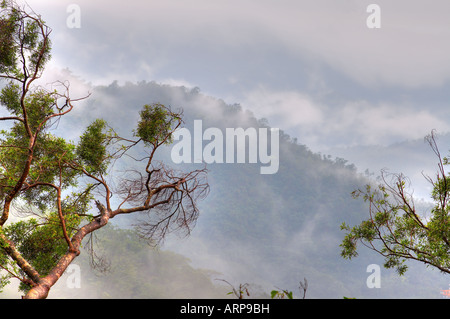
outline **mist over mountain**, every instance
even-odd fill
[[[209,196],[200,204],[201,212],[196,226],[188,238],[170,237],[162,247],[188,257],[196,267],[211,269],[221,273],[218,277],[237,284],[246,282],[253,283],[270,290],[275,286],[289,289],[297,293],[299,281],[306,277],[309,283],[308,296],[312,298],[341,298],[342,296],[396,298],[421,297],[432,298],[439,297],[439,289],[446,289],[448,280],[435,271],[413,263],[405,277],[400,278],[393,272],[382,268],[382,284],[380,289],[369,289],[366,284],[368,275],[367,268],[370,264],[383,265],[383,258],[362,248],[358,258],[350,261],[341,259],[339,245],[344,235],[339,228],[341,223],[355,224],[366,217],[367,211],[365,204],[352,198],[351,192],[367,183],[368,179],[361,173],[366,167],[357,168],[342,157],[313,153],[297,139],[284,134],[280,127],[280,166],[277,174],[267,175],[260,174],[260,163],[252,164],[208,164],[208,178],[211,188]],[[184,113],[185,126],[193,131],[193,120],[202,120],[204,130],[209,127],[220,128],[224,133],[227,127],[269,127],[267,120],[257,118],[237,104],[230,105],[221,100],[202,94],[198,88],[191,89],[158,84],[154,82],[141,82],[136,84],[119,85],[115,82],[108,86],[97,87],[83,112],[87,116],[102,115],[115,129],[125,132],[132,129],[137,117],[137,112],[143,104],[162,103],[175,109],[182,108]],[[171,145],[158,156],[170,166],[181,169],[199,168],[204,164],[173,164],[170,157]],[[414,161],[412,155],[419,156],[415,147],[411,147],[408,164]],[[136,221],[132,218],[117,221],[123,225],[131,225]]]
[[[341,258],[339,245],[345,235],[339,228],[343,221],[352,226],[367,217],[367,205],[351,197],[351,192],[370,181],[362,172],[373,163],[360,161],[359,168],[341,156],[346,155],[357,163],[358,152],[337,150],[329,155],[314,153],[299,138],[288,136],[280,127],[279,168],[275,174],[260,174],[261,163],[208,163],[208,179],[211,189],[209,196],[200,203],[200,216],[189,237],[170,236],[160,248],[161,258],[139,246],[136,253],[118,259],[112,244],[102,251],[106,259],[111,259],[116,275],[92,277],[88,264],[81,256],[83,289],[88,289],[93,297],[118,297],[110,294],[112,287],[119,287],[123,277],[116,269],[131,269],[138,281],[129,280],[130,287],[122,290],[121,298],[161,298],[227,298],[226,291],[218,280],[223,279],[237,286],[241,283],[250,283],[255,296],[260,296],[277,287],[294,291],[294,296],[299,297],[299,282],[306,278],[309,283],[306,298],[340,298],[344,296],[362,298],[440,298],[439,291],[448,287],[448,278],[419,264],[412,264],[405,276],[399,278],[395,272],[383,268],[383,258],[367,249],[360,248],[360,256],[350,261]],[[76,141],[82,130],[95,118],[103,118],[121,135],[131,138],[138,116],[138,112],[144,104],[161,103],[174,109],[183,108],[185,127],[193,132],[194,120],[202,120],[203,128],[217,128],[224,132],[229,128],[268,128],[271,124],[266,120],[257,118],[238,104],[227,104],[222,100],[202,94],[198,88],[177,87],[150,82],[127,83],[123,85],[114,82],[109,85],[92,87],[92,95],[68,116],[60,121],[61,134]],[[412,155],[422,159],[422,152],[416,153],[416,145],[402,144],[398,149],[394,146],[384,152],[374,151],[371,159],[381,164],[385,155],[391,160],[409,146],[409,163],[413,162]],[[171,158],[172,144],[163,149],[157,158],[177,169],[201,168],[204,164],[175,164]],[[381,266],[381,288],[371,288],[367,286],[368,266],[373,264]],[[110,222],[118,227],[130,228],[140,217],[133,216],[119,216]],[[169,274],[175,263],[182,266],[187,277]],[[52,297],[64,296],[68,293],[76,297],[76,290],[68,291],[61,290]],[[130,160],[116,170],[122,170],[137,163]],[[131,267],[135,257],[141,270]],[[425,155],[423,164],[429,160]]]
[[[326,151],[347,159],[356,165],[361,172],[368,170],[368,173],[378,177],[382,169],[392,173],[402,173],[410,179],[411,183],[411,187],[414,191],[415,197],[426,200],[430,200],[430,194],[432,190],[431,184],[426,179],[427,176],[435,178],[438,167],[438,158],[429,145],[425,138],[404,141],[385,146],[379,145],[371,145],[348,147],[341,147],[331,148]],[[450,133],[437,131],[436,133],[436,141],[442,157],[448,156],[450,149]]]

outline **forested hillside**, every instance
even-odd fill
[[[275,287],[292,290],[297,298],[299,281],[308,279],[307,298],[377,297],[382,298],[440,298],[439,290],[447,288],[448,280],[437,272],[418,265],[412,265],[406,276],[400,278],[392,271],[382,268],[383,258],[363,249],[357,259],[350,261],[341,258],[339,245],[344,236],[340,228],[342,221],[352,225],[366,217],[367,211],[365,204],[352,198],[351,192],[367,183],[368,179],[356,167],[344,159],[312,152],[301,143],[302,137],[290,137],[280,130],[280,167],[276,174],[260,175],[260,164],[208,164],[208,180],[211,188],[209,196],[200,205],[200,215],[196,226],[187,238],[170,237],[160,248],[161,252],[146,251],[141,244],[133,241],[134,235],[118,232],[119,240],[106,236],[102,248],[110,258],[112,273],[97,277],[84,270],[82,280],[89,288],[89,294],[81,296],[104,297],[174,298],[179,297],[226,297],[230,287],[223,287],[216,279],[224,279],[236,286],[246,282],[258,287],[254,293],[259,296]],[[228,127],[267,127],[271,125],[264,119],[259,119],[236,104],[231,105],[203,94],[199,90],[158,84],[153,82],[143,82],[134,84],[119,85],[115,83],[102,87],[95,87],[92,96],[81,109],[74,111],[76,117],[60,120],[73,129],[64,134],[75,134],[93,118],[102,117],[118,132],[134,127],[136,110],[147,103],[162,103],[175,109],[182,108],[184,112],[185,127],[192,129],[193,121],[199,119],[203,120],[203,128],[214,127],[224,131]],[[366,282],[369,275],[366,268],[371,264],[381,265],[381,289],[368,289]],[[170,157],[171,145],[158,158],[175,168],[187,169],[204,164],[174,164]],[[120,217],[112,221],[117,227],[130,228],[139,217],[128,218]],[[139,165],[131,158],[128,165]],[[51,297],[58,296],[56,288]],[[83,260],[83,269],[89,265]],[[68,293],[78,295],[75,289]],[[115,167],[120,170],[126,167]]]
[[[383,258],[368,251],[362,251],[360,257],[349,262],[340,257],[340,244],[344,235],[339,228],[342,222],[354,224],[364,218],[367,212],[365,204],[352,198],[351,192],[367,183],[368,179],[356,167],[344,159],[311,152],[301,141],[301,137],[291,137],[281,132],[280,139],[280,167],[278,173],[271,175],[260,175],[260,164],[210,164],[208,176],[211,192],[205,201],[201,203],[201,213],[196,227],[186,240],[175,237],[163,246],[188,256],[196,266],[213,269],[222,273],[220,277],[236,284],[240,282],[251,282],[270,289],[275,285],[297,291],[298,282],[306,277],[309,283],[308,296],[313,297],[338,298],[343,296],[368,297],[421,297],[432,298],[439,297],[439,290],[447,287],[447,281],[436,271],[432,271],[420,265],[411,265],[411,270],[402,278],[382,268],[382,285],[380,289],[368,289],[366,279],[371,274],[366,271],[370,263],[382,266]],[[271,126],[265,119],[260,119],[235,104],[231,105],[203,94],[197,90],[143,82],[121,86],[115,83],[106,87],[98,87],[91,102],[92,113],[111,107],[111,114],[121,113],[119,126],[128,124],[127,110],[148,102],[160,102],[175,108],[183,108],[186,127],[191,128],[195,119],[203,119],[203,128],[216,127],[225,131],[225,127],[258,127]],[[198,164],[171,164],[169,146],[166,154],[161,154],[161,159],[178,168],[189,168]],[[119,117],[111,116],[112,126]],[[132,220],[122,224],[133,224]]]
[[[121,229],[108,225],[89,239],[80,255],[74,263],[74,270],[69,270],[55,286],[48,298],[91,298],[95,299],[102,298],[126,299],[159,298],[226,298],[230,288],[218,284],[212,278],[215,274],[213,270],[193,269],[188,258],[178,254],[150,247],[139,239],[134,231]],[[11,287],[1,297],[20,298],[20,294]],[[90,249],[93,242],[95,249],[93,259]],[[81,276],[79,280],[74,278],[79,275]]]

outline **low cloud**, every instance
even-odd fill
[[[312,96],[294,91],[276,91],[261,88],[248,93],[244,99],[243,106],[253,111],[257,117],[269,118],[271,126],[281,128],[300,141],[315,150],[320,150],[340,146],[369,145],[373,144],[388,145],[397,141],[422,138],[434,129],[443,132],[450,131],[449,123],[443,119],[439,110],[422,109],[418,106],[411,104],[396,104],[392,102],[371,102],[364,100],[346,101],[336,104],[325,104],[318,101]]]

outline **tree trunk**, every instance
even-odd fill
[[[28,292],[23,298],[26,299],[43,299],[47,298],[49,292],[51,287],[55,284],[64,273],[67,268],[76,257],[80,253],[73,252],[69,252],[62,257],[58,263],[55,268],[53,268],[49,275],[39,280],[36,286],[32,287]]]
[[[79,248],[84,237],[93,231],[102,227],[108,223],[111,213],[110,211],[106,210],[102,216],[85,225],[73,236],[72,241],[73,246],[77,251],[69,251],[60,259],[58,263],[47,276],[39,280],[36,286],[32,287],[23,298],[26,299],[43,299],[47,298],[50,289],[59,279],[64,273],[67,268],[71,263],[79,254]]]

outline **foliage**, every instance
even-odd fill
[[[135,135],[141,138],[145,143],[157,145],[161,142],[166,143],[171,143],[172,141],[171,130],[172,132],[174,123],[181,121],[181,117],[170,112],[170,110],[163,105],[158,103],[150,105],[146,104],[140,112],[140,118]]]
[[[392,175],[389,181],[384,173],[382,182],[374,188],[370,185],[366,186],[365,190],[354,191],[355,198],[363,197],[363,200],[369,204],[369,219],[365,220],[352,228],[343,222],[341,229],[346,231],[346,235],[341,245],[341,256],[350,259],[358,255],[356,244],[361,243],[382,255],[385,259],[384,267],[397,269],[398,274],[403,275],[407,269],[406,260],[415,260],[436,268],[445,273],[450,273],[450,218],[448,205],[450,197],[450,179],[444,169],[444,165],[448,165],[448,160],[441,158],[435,139],[434,132],[426,138],[439,160],[437,180],[428,179],[433,184],[432,197],[435,202],[429,216],[420,215],[416,210],[413,198],[407,191],[407,179],[402,175]]]
[[[271,293],[271,299],[293,299],[293,293],[292,291],[284,290],[272,290]]]
[[[279,290],[272,290],[271,293],[271,298],[274,299],[294,299],[293,294],[293,292],[286,289],[281,289]],[[308,287],[308,281],[304,277],[304,281],[300,281],[299,284],[299,289],[301,293],[303,290],[303,295],[302,299],[306,299],[306,294]]]
[[[228,284],[232,289],[232,291],[228,292],[227,295],[233,295],[237,298],[240,299],[244,299],[245,296],[250,296],[249,287],[251,285],[247,284],[249,283],[239,284],[238,288],[235,288],[232,284],[225,280],[221,279],[219,280],[222,281]]]
[[[89,173],[105,173],[108,163],[106,159],[107,152],[106,150],[107,136],[105,132],[106,122],[100,119],[98,119],[88,126],[86,130],[80,138],[80,140],[76,150],[77,155]]]
[[[51,43],[48,37],[50,30],[39,16],[31,15],[21,8],[12,0],[4,0],[1,2],[0,27],[1,40],[0,51],[0,73],[4,74],[11,78],[23,80],[38,75],[43,69],[45,65],[51,58]],[[22,65],[17,62],[18,58],[22,60]]]
[[[4,228],[6,234],[15,244],[17,248],[21,253],[23,257],[27,259],[38,272],[43,276],[48,275],[50,271],[54,268],[59,260],[67,251],[67,244],[65,241],[59,218],[56,213],[51,213],[39,219],[32,218],[14,223],[9,226]],[[82,219],[76,214],[71,214],[65,217],[66,226],[69,230],[69,235],[72,235],[78,227]],[[21,282],[20,289],[25,292],[31,288],[27,283]],[[23,270],[18,272],[23,276]]]

